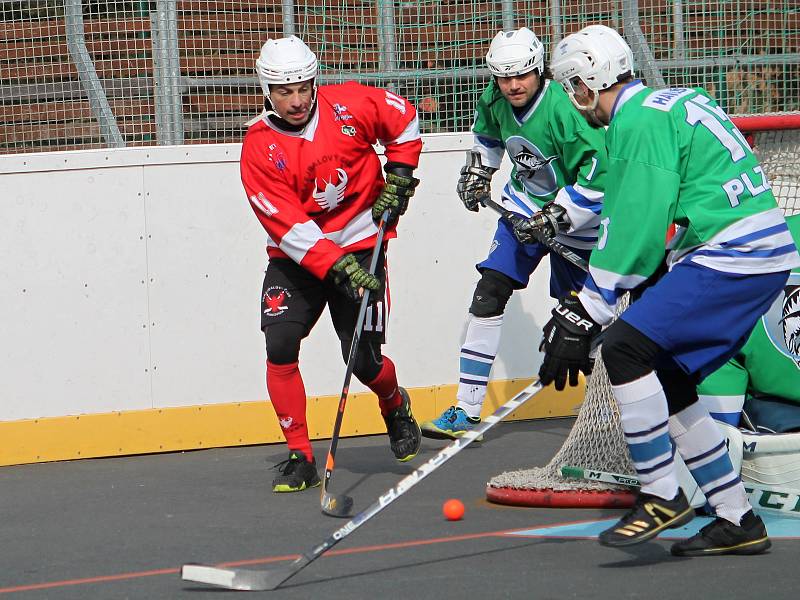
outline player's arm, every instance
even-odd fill
[[[263,155],[254,155],[251,150],[254,145],[245,140],[240,163],[242,181],[253,211],[272,241],[289,257],[319,279],[331,277],[350,295],[361,287],[376,290],[380,287],[379,281],[361,268],[352,254],[345,253],[339,246],[325,237],[321,229],[301,208],[301,203],[296,193],[276,169],[270,169],[271,163],[265,162]]]
[[[363,119],[367,124],[367,131],[372,143],[378,142],[384,146],[387,160],[384,169],[386,174],[384,186],[373,207],[373,221],[378,222],[385,211],[389,209],[389,223],[395,223],[406,211],[410,199],[420,181],[412,175],[419,163],[422,143],[416,109],[404,98],[390,91],[366,86],[360,86],[366,106]]]
[[[609,161],[609,168],[603,208],[601,212],[597,244],[591,255],[589,275],[579,295],[580,302],[594,321],[602,325],[608,324],[613,318],[617,301],[625,291],[636,288],[657,271],[663,262],[667,231],[673,220],[680,183],[679,173],[639,161],[612,157]]]
[[[467,209],[475,212],[479,210],[481,199],[490,194],[491,179],[500,166],[505,150],[499,125],[494,117],[490,107],[491,103],[495,101],[494,84],[491,84],[479,99],[472,128],[474,137],[473,146],[466,154],[466,161],[460,172],[456,190],[459,197]]]
[[[566,138],[561,145],[561,160],[566,172],[576,177],[574,183],[565,186],[558,191],[554,203],[564,209],[568,226],[564,233],[595,229],[599,226],[600,214],[602,209],[608,164],[608,157],[605,145],[605,129],[584,127]]]

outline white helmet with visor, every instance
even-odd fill
[[[633,57],[630,47],[616,31],[603,25],[591,25],[565,38],[556,46],[550,66],[554,78],[564,87],[574,104],[581,110],[592,110],[596,108],[600,92],[633,75]],[[574,98],[575,89],[574,85],[580,79],[589,89],[595,92],[593,104],[589,106],[580,105]]]

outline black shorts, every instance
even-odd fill
[[[361,303],[349,298],[329,280],[320,280],[292,260],[279,258],[270,260],[265,274],[261,296],[261,329],[266,330],[272,323],[291,322],[303,324],[306,328],[306,333],[311,332],[327,303],[337,337],[351,340]],[[385,300],[386,281],[385,254],[381,250],[375,274],[382,283],[381,291],[377,294],[371,292],[361,339],[382,343],[385,341],[386,318],[387,312]],[[353,253],[364,269],[369,269],[372,249]]]

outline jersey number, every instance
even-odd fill
[[[734,163],[740,161],[748,155],[749,145],[739,130],[734,125],[733,130],[729,130],[722,124],[731,120],[720,106],[709,106],[710,99],[704,96],[696,96],[685,103],[687,115],[685,120],[692,126],[702,125],[727,149]]]

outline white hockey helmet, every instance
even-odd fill
[[[523,27],[517,30],[498,32],[492,41],[486,57],[486,61],[492,75],[499,77],[510,77],[523,75],[537,68],[540,76],[543,72],[544,60],[544,50],[543,46],[535,34],[529,28]]]
[[[550,66],[554,78],[562,84],[578,108],[585,109],[575,101],[573,82],[577,77],[584,82],[587,87],[595,92],[595,107],[597,100],[597,92],[607,89],[628,76],[633,76],[633,57],[630,47],[616,31],[603,25],[591,25],[560,40],[554,51]]]
[[[261,48],[260,56],[256,61],[256,69],[261,86],[266,97],[270,97],[269,85],[296,83],[316,78],[318,67],[317,57],[302,40],[293,35],[284,38],[267,40]]]

